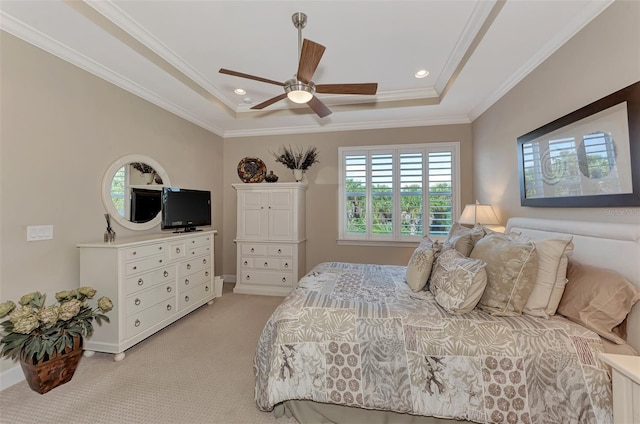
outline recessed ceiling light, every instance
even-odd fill
[[[238,88],[234,90],[234,93],[238,95],[245,95],[246,93],[246,91],[244,89]]]
[[[429,71],[422,69],[424,70],[420,70],[415,74],[415,78],[424,78],[428,76],[429,75]]]

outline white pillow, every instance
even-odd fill
[[[428,280],[431,273],[433,263],[436,255],[441,250],[441,245],[436,241],[432,241],[429,237],[425,236],[419,245],[415,250],[412,255],[407,266],[405,278],[409,286],[413,292],[417,292],[423,289],[427,283]]]
[[[538,257],[538,265],[535,284],[533,289],[522,312],[528,315],[547,318],[555,314],[563,294],[566,283],[566,273],[568,260],[566,255],[574,249],[571,236],[564,238],[554,238],[537,240],[521,235],[512,234],[511,236],[516,239],[522,241],[530,241],[535,244]]]
[[[486,263],[481,260],[464,257],[461,253],[454,249],[450,249],[441,253],[437,258],[431,278],[430,289],[434,296],[437,303],[450,313],[461,314],[469,312],[475,307],[482,296],[487,283],[487,274],[485,270]]]

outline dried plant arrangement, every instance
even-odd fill
[[[294,148],[290,146],[281,146],[278,152],[272,154],[277,162],[283,164],[289,169],[299,169],[305,171],[313,164],[319,162],[318,157],[318,149],[314,146],[310,146],[305,149],[298,147]]]

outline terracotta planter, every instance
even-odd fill
[[[45,393],[56,387],[66,383],[72,379],[82,354],[83,341],[81,337],[75,337],[73,348],[65,348],[64,352],[60,354],[55,353],[49,358],[47,354],[39,363],[32,358],[28,358],[20,357],[20,364],[26,379],[31,389],[41,394]]]

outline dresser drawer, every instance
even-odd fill
[[[291,257],[293,254],[293,247],[290,245],[269,245],[267,248],[267,254],[270,256]]]
[[[144,245],[126,249],[124,251],[125,260],[129,261],[156,255],[165,253],[166,248],[164,243],[153,243],[155,244]]]
[[[206,254],[210,254],[212,248],[208,245],[203,245],[205,246],[200,246],[188,249],[188,257],[194,257]]]
[[[212,236],[210,235],[205,235],[207,236],[202,236],[194,237],[188,240],[187,243],[187,247],[190,248],[208,245],[210,244]]]
[[[166,263],[165,255],[160,255],[146,259],[134,261],[127,263],[125,267],[125,275],[130,275],[151,270],[160,266]]]
[[[138,313],[127,318],[126,323],[126,329],[125,331],[127,339],[133,337],[141,332],[150,328],[175,314],[176,312],[176,305],[175,296],[165,301],[152,306]]]
[[[157,284],[167,281],[174,281],[176,276],[175,270],[175,266],[165,266],[165,267],[133,277],[130,277],[125,280],[126,292],[127,295],[131,294],[144,289],[147,289]]]
[[[179,288],[179,292],[181,293],[185,290],[190,289],[207,281],[211,281],[211,273],[209,268],[181,277],[178,282]]]
[[[171,281],[157,286],[148,290],[137,293],[126,298],[126,311],[127,317],[138,313],[145,309],[165,300],[175,297],[175,282]]]
[[[210,281],[205,283],[179,294],[178,299],[179,310],[182,310],[194,304],[208,296],[212,294],[212,285]]]
[[[181,242],[177,243],[173,243],[169,244],[169,249],[168,247],[169,255],[169,259],[172,260],[183,258],[185,258],[187,253],[187,249],[185,243],[186,242]]]
[[[242,283],[250,284],[267,285],[282,286],[293,287],[296,281],[292,272],[271,272],[249,271],[241,271],[241,279]]]
[[[191,260],[186,261],[179,264],[179,277],[185,276],[194,272],[202,270],[211,268],[211,259],[209,255],[205,257],[195,258]]]
[[[253,244],[242,244],[242,246],[241,251],[242,255],[253,255],[266,256],[267,254],[267,246],[265,245]]]

